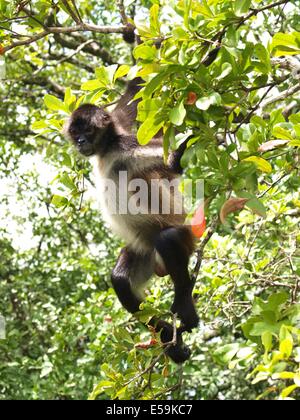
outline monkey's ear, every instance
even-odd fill
[[[109,113],[106,112],[100,109],[97,110],[99,111],[95,113],[92,118],[91,123],[96,127],[100,128],[100,129],[108,127],[111,122],[112,122],[112,118]]]
[[[106,113],[103,115],[103,121],[105,125],[107,125],[111,123],[112,122],[112,118],[110,114]]]

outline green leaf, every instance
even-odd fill
[[[67,112],[66,106],[65,105],[61,100],[54,96],[47,94],[44,98],[44,102],[47,107],[48,108],[55,111],[62,111]]]
[[[135,59],[141,59],[146,61],[150,61],[152,62],[156,59],[157,55],[157,50],[155,46],[151,47],[147,45],[142,44],[138,46],[137,46],[134,51],[134,55]]]
[[[268,353],[272,348],[272,334],[268,331],[267,331],[263,333],[261,339],[262,339],[262,343],[265,349],[265,352]]]
[[[296,36],[292,33],[293,34],[283,33],[279,32],[274,35],[271,45],[271,49],[273,53],[275,56],[288,55],[293,55],[300,54],[300,47],[299,42]]]
[[[115,73],[114,76],[114,82],[118,79],[123,77],[126,76],[131,68],[130,66],[126,65],[121,65]]]
[[[114,382],[105,380],[103,381],[102,381],[96,386],[91,394],[90,393],[89,400],[94,400],[100,395],[104,392],[105,392],[107,388],[113,388],[115,384]]]
[[[287,302],[289,298],[289,294],[285,292],[277,292],[279,293],[275,293],[270,296],[267,303],[267,308],[275,310],[276,309]]]
[[[291,123],[296,124],[300,124],[300,113],[296,113],[298,114],[294,114],[290,115],[289,120]]]
[[[159,131],[163,126],[164,122],[157,123],[155,114],[154,116],[146,119],[139,129],[137,135],[138,140],[141,145],[146,145]]]
[[[234,11],[237,16],[241,16],[248,12],[251,4],[251,0],[235,0],[234,3]]]
[[[260,61],[260,66],[257,67],[263,72],[267,72],[268,73],[272,71],[272,69],[269,52],[267,50],[262,44],[257,44],[255,47],[254,51]]]
[[[58,208],[64,207],[68,205],[68,199],[65,197],[57,195],[55,195],[52,197],[51,204]]]
[[[272,133],[273,135],[276,139],[287,140],[294,140],[293,136],[291,135],[289,131],[280,126],[276,126],[276,128],[275,126]]]
[[[68,87],[65,92],[64,102],[65,104],[68,108],[69,109],[71,105],[75,103],[76,101],[76,97],[72,92],[71,88]]]
[[[286,398],[296,389],[297,389],[298,386],[296,385],[292,385],[288,387],[287,387],[281,392],[281,396],[282,398]]]
[[[270,163],[264,159],[260,157],[254,156],[252,156],[242,160],[246,162],[251,162],[255,164],[260,171],[267,173],[271,173],[272,171],[272,167]]]
[[[210,96],[200,98],[196,103],[196,107],[201,110],[207,110],[209,109],[211,105],[221,105],[222,101],[222,99],[219,93],[215,92],[214,92],[209,95]]]
[[[110,85],[114,84],[113,83],[115,74],[118,68],[118,67],[117,63],[116,65],[112,65],[105,68],[106,71],[109,84]]]
[[[239,350],[240,346],[236,343],[232,343],[234,344],[230,344],[223,346],[219,348],[214,352],[214,356],[219,363],[223,363],[226,364],[234,358]]]
[[[102,81],[98,79],[93,79],[95,80],[90,80],[82,84],[81,89],[85,91],[93,91],[98,89],[102,89],[104,86]]]
[[[53,364],[50,362],[45,362],[42,369],[40,376],[40,378],[44,378],[50,374],[53,370]]]
[[[161,100],[156,98],[154,99],[148,99],[141,101],[138,105],[138,111],[137,120],[142,122],[146,120],[148,118],[153,117],[158,113],[161,108],[162,104]]]
[[[222,66],[221,70],[221,74],[215,78],[217,79],[215,80],[219,80],[223,79],[229,75],[232,71],[232,65],[229,63],[223,63]]]
[[[274,379],[294,379],[295,375],[295,373],[293,372],[288,372],[287,371],[283,372],[276,373],[271,377]]]
[[[292,147],[300,147],[300,139],[298,140],[294,140],[289,142],[289,145]]]
[[[240,192],[239,195],[240,197],[249,199],[249,201],[247,201],[246,206],[247,207],[250,209],[255,213],[265,218],[267,217],[267,211],[264,205],[257,197],[250,193],[246,192]]]
[[[71,178],[67,173],[64,173],[60,178],[60,182],[67,188],[71,190],[77,190],[77,188],[74,182]]]
[[[171,123],[177,126],[181,126],[183,123],[186,116],[186,110],[184,106],[184,102],[183,101],[180,103],[174,108],[170,111],[170,119]]]
[[[73,166],[73,162],[71,156],[67,153],[63,153],[62,156],[63,160],[62,158],[62,165],[69,167],[67,168],[72,168]]]
[[[158,4],[155,4],[151,7],[150,12],[150,27],[151,31],[154,36],[160,36],[160,29],[159,14],[160,8]]]
[[[166,76],[166,72],[162,72],[158,74],[146,85],[144,92],[144,97],[150,97],[162,84]]]
[[[288,338],[281,341],[280,346],[280,351],[287,360],[290,356],[291,356],[293,348],[293,341],[290,339]]]
[[[44,120],[40,120],[42,121],[37,121],[33,123],[32,124],[31,126],[32,130],[36,131],[37,130],[41,130],[47,128],[48,126],[47,122]]]
[[[189,29],[189,19],[191,11],[192,1],[193,0],[185,0],[183,1],[184,7],[184,24],[187,29]]]
[[[117,65],[114,65],[109,67],[101,66],[97,68],[96,67],[95,73],[96,77],[99,81],[101,83],[101,87],[106,87],[112,83],[113,77],[117,68]],[[112,68],[112,72],[111,70]]]
[[[279,329],[279,326],[275,324],[275,325],[264,322],[256,322],[251,330],[251,335],[256,336],[261,336],[266,333],[273,334],[277,334]]]

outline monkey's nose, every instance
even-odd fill
[[[78,141],[78,145],[81,146],[85,145],[87,142],[87,140],[85,136],[80,136],[82,137],[79,137]]]

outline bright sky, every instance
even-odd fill
[[[15,178],[0,178],[1,186],[0,195],[0,217],[1,225],[7,230],[13,241],[13,246],[25,251],[33,247],[38,243],[38,238],[34,239],[33,237],[31,224],[28,222],[24,224],[20,225],[15,217],[28,215],[28,208],[24,206],[24,201],[26,204],[26,200],[22,201],[16,201],[16,196],[17,186]],[[40,174],[39,177],[39,181],[40,185],[46,188],[54,178],[56,174],[53,168],[44,162],[42,157],[39,153],[33,156],[29,155],[22,156],[20,160],[20,169],[19,173],[25,173],[31,171],[35,171]],[[46,205],[38,209],[39,214],[43,216],[47,216]],[[9,202],[8,206],[2,201],[2,197],[7,195],[9,198]]]

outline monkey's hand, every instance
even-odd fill
[[[135,26],[129,23],[128,24],[123,34],[123,39],[128,43],[133,44],[136,40],[135,30]]]

